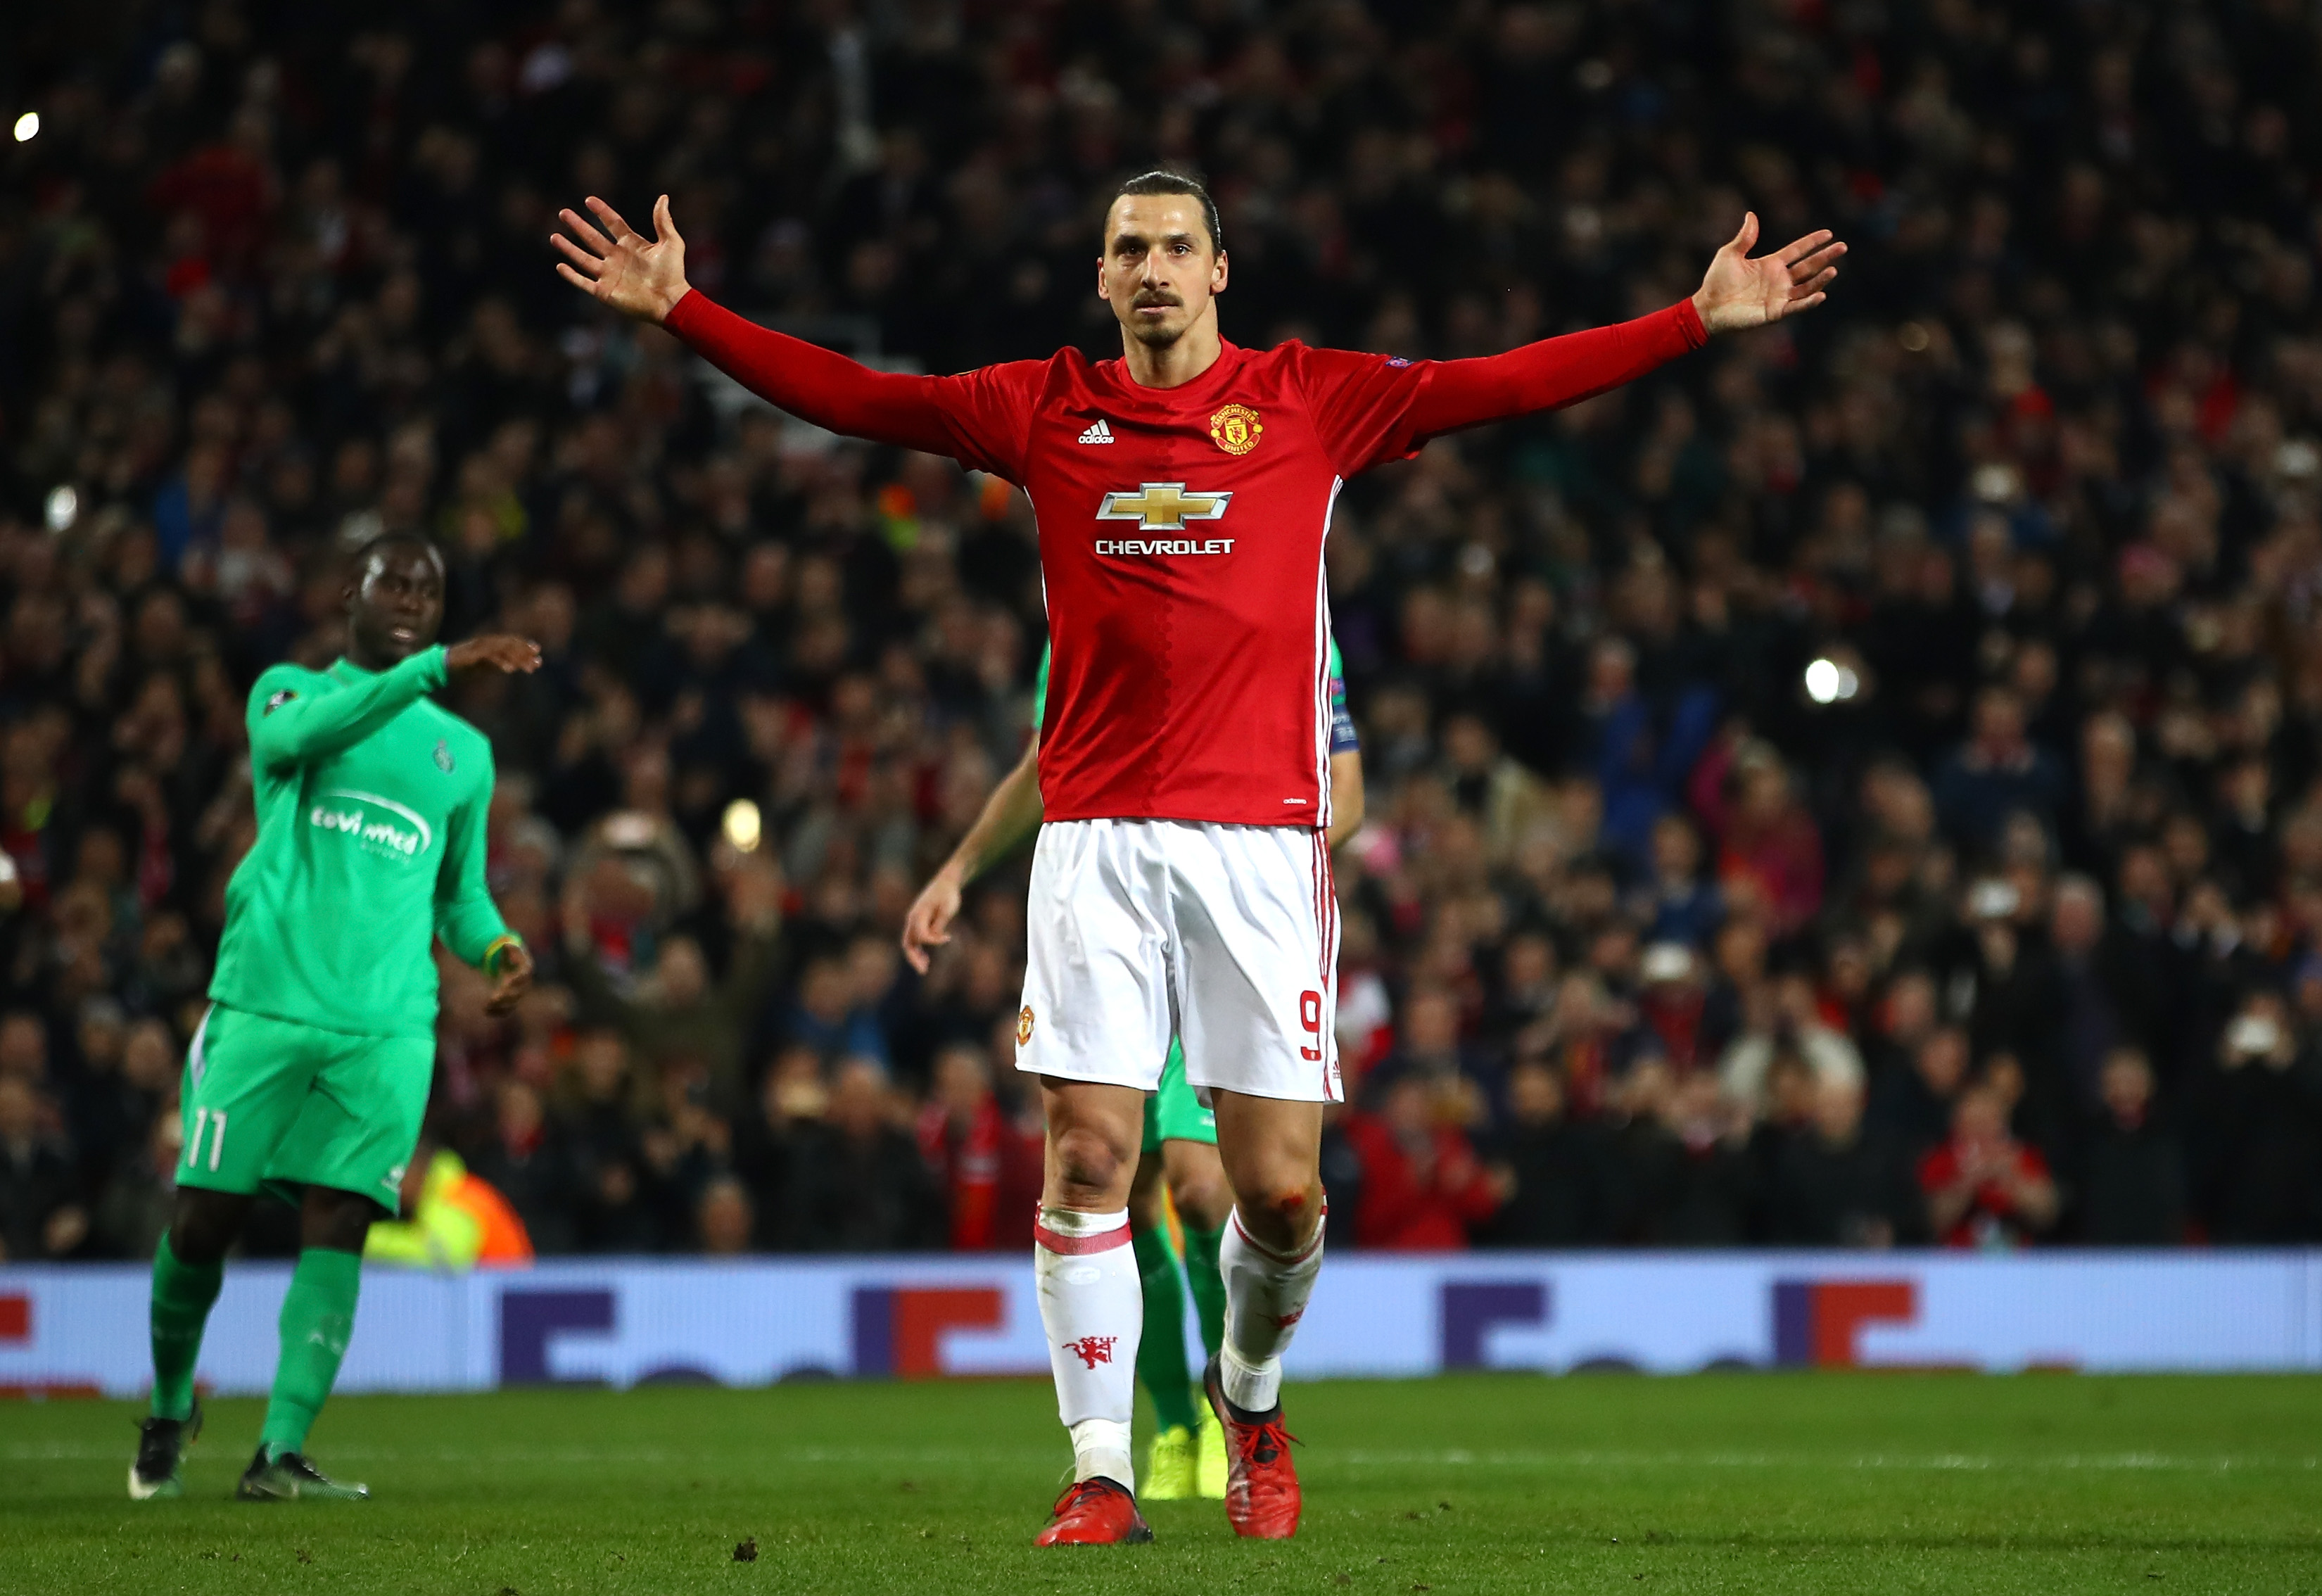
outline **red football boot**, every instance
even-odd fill
[[[1109,1478],[1098,1477],[1074,1482],[1063,1493],[1053,1509],[1051,1521],[1036,1538],[1036,1546],[1139,1544],[1152,1541],[1153,1534],[1138,1511],[1133,1493]]]
[[[1289,1538],[1297,1532],[1303,1497],[1289,1447],[1294,1438],[1287,1432],[1279,1403],[1267,1413],[1252,1413],[1236,1407],[1223,1394],[1219,1358],[1211,1357],[1204,1372],[1205,1393],[1225,1435],[1229,1468],[1225,1504],[1228,1518],[1239,1536],[1252,1538]]]

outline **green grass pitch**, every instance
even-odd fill
[[[376,1500],[356,1507],[253,1507],[227,1500],[257,1434],[258,1403],[215,1402],[181,1501],[131,1505],[123,1489],[135,1408],[96,1401],[0,1405],[0,1592],[419,1592],[545,1596],[550,1592],[1111,1591],[2322,1591],[2322,1379],[1732,1373],[1687,1378],[1490,1376],[1292,1386],[1288,1401],[1308,1497],[1304,1530],[1289,1545],[1235,1542],[1214,1502],[1149,1504],[1156,1546],[1038,1553],[1029,1546],[1066,1463],[1045,1381],[793,1385],[767,1390],[539,1390],[477,1397],[339,1399],[311,1443],[326,1469],[371,1483]]]

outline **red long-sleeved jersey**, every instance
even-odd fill
[[[1038,762],[1046,819],[1148,818],[1232,823],[1328,825],[1329,623],[1322,554],[1338,491],[1355,472],[1411,454],[1432,435],[1574,402],[1631,381],[1706,340],[1689,299],[1636,321],[1537,343],[1495,357],[1430,363],[1286,344],[1261,353],[1228,344],[1208,371],[1174,390],[1140,387],[1120,359],[1092,363],[1076,351],[939,378],[879,373],[819,347],[762,328],[690,292],[670,312],[665,326],[715,364],[777,407],[835,432],[950,457],[1023,487],[1034,506],[1054,655]]]

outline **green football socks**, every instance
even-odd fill
[[[360,1285],[361,1260],[357,1252],[310,1247],[300,1252],[279,1317],[280,1354],[261,1436],[269,1458],[303,1450],[307,1434],[331,1390],[351,1336]]]
[[[1142,1288],[1143,1325],[1137,1357],[1137,1372],[1152,1398],[1158,1429],[1194,1428],[1196,1420],[1183,1331],[1184,1278],[1166,1227],[1157,1227],[1131,1237]]]
[[[202,1265],[187,1264],[177,1259],[166,1233],[156,1248],[150,1310],[150,1332],[154,1376],[150,1411],[154,1417],[183,1421],[190,1416],[195,1394],[194,1379],[206,1317],[219,1292],[224,1274],[223,1261]]]
[[[1220,1252],[1223,1228],[1205,1230],[1186,1224],[1184,1228],[1186,1251],[1185,1270],[1196,1307],[1201,1336],[1207,1355],[1217,1356],[1222,1348],[1226,1296],[1220,1266]]]

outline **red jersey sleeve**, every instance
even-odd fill
[[[1402,359],[1346,351],[1301,348],[1297,365],[1298,378],[1315,430],[1338,475],[1347,478],[1376,465],[1411,456],[1419,443],[1412,421],[1414,403],[1428,384],[1431,366]]]
[[[1689,298],[1645,317],[1538,342],[1497,355],[1437,363],[1412,410],[1412,435],[1421,441],[1447,431],[1573,404],[1640,378],[1660,365],[1705,344],[1708,335]]]
[[[757,326],[692,290],[665,317],[666,327],[714,365],[774,406],[832,432],[948,457],[1020,483],[1030,411],[1048,363],[1014,362],[946,378],[877,371],[818,345]]]
[[[1025,479],[1034,408],[1054,362],[1028,360],[983,367],[955,375],[929,380],[953,442],[946,452],[970,468],[986,471],[1020,487]]]
[[[1497,355],[1440,362],[1419,362],[1334,350],[1303,350],[1298,368],[1314,424],[1337,471],[1343,476],[1412,454],[1424,442],[1441,433],[1572,404],[1631,381],[1706,342],[1707,335],[1689,298],[1636,320],[1534,343]]]

